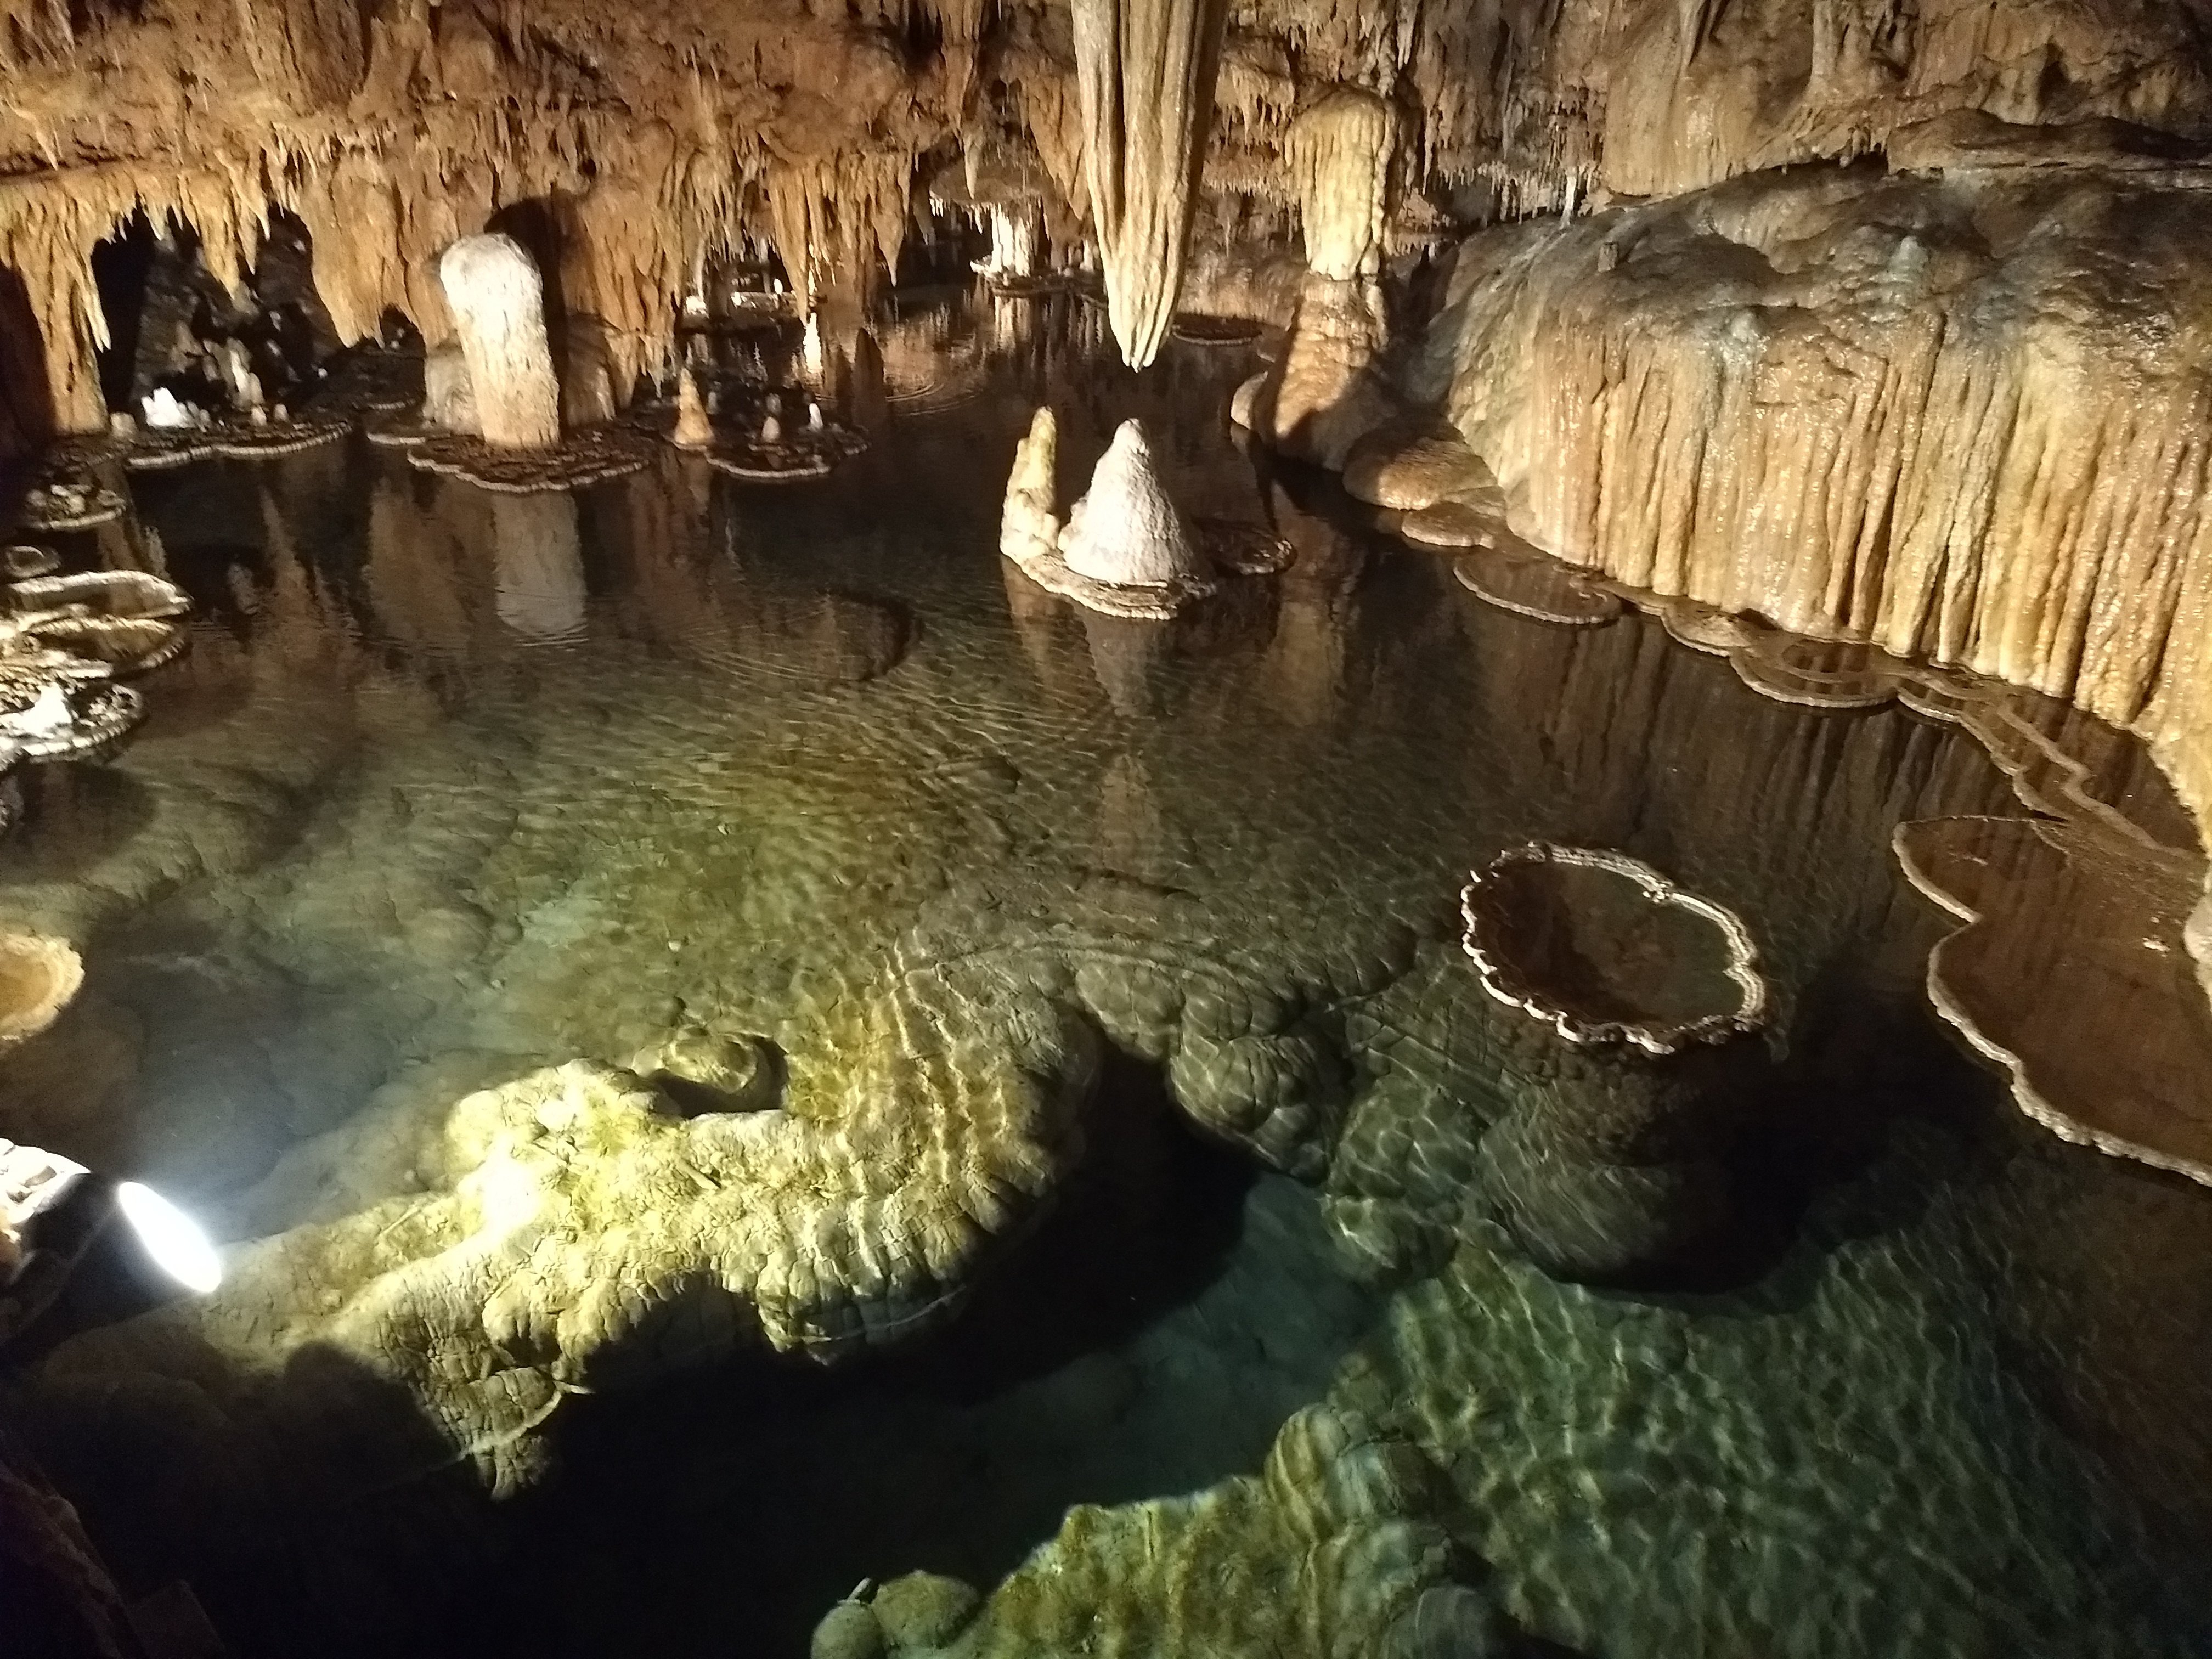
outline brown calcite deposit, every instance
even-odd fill
[[[1625,612],[1625,601],[1577,569],[1510,543],[1467,553],[1455,562],[1454,574],[1461,585],[1486,602],[1510,611],[1565,626],[1596,626],[1613,621]]]
[[[1425,509],[1448,501],[1462,500],[1494,506],[1502,517],[1505,504],[1489,471],[1455,429],[1423,420],[1379,428],[1359,440],[1347,453],[1343,476],[1345,490],[1355,498],[1384,508],[1406,511]]]

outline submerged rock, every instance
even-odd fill
[[[810,1643],[809,1659],[880,1659],[886,1650],[884,1635],[868,1604],[855,1598],[839,1601],[817,1625]]]
[[[905,1653],[939,1647],[951,1641],[973,1618],[982,1602],[979,1592],[966,1582],[948,1576],[917,1571],[891,1581],[878,1589],[872,1601],[873,1616],[882,1633],[896,1652]]]
[[[82,982],[82,965],[76,951],[64,940],[29,933],[0,933],[0,1053],[49,1028],[74,996]]]

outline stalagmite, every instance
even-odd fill
[[[1391,414],[1391,399],[1370,368],[1387,343],[1382,293],[1375,280],[1389,208],[1389,185],[1397,124],[1390,106],[1373,93],[1344,86],[1324,94],[1291,128],[1288,154],[1299,192],[1309,263],[1280,371],[1242,400],[1237,416],[1285,453],[1340,469],[1354,442]]]
[[[1202,568],[1188,526],[1161,484],[1142,424],[1132,419],[1122,423],[1095,469],[1089,491],[1075,505],[1060,538],[1060,550],[1071,571],[1102,584],[1162,587],[1192,581]]]
[[[482,434],[490,445],[513,448],[550,448],[561,441],[559,386],[555,374],[544,311],[543,285],[536,264],[520,244],[503,234],[465,237],[453,244],[439,260],[440,278],[454,318],[474,393],[475,408]]]
[[[1073,0],[1074,39],[1091,216],[1103,253],[1110,323],[1124,358],[1134,368],[1150,365],[1166,334],[1180,289],[1195,195],[1212,114],[1216,71],[1226,8],[1224,0]]]
[[[1028,280],[1037,275],[1041,205],[1034,201],[992,205],[988,210],[993,249],[984,269],[990,276]]]
[[[1050,406],[1040,406],[1033,416],[1030,431],[1018,445],[1004,502],[1000,545],[1002,556],[1024,568],[1056,548],[1061,526],[1055,512],[1054,481],[1057,443],[1056,419]]]
[[[689,449],[705,448],[714,441],[713,428],[688,360],[679,370],[678,394],[678,416],[672,440],[678,447]]]

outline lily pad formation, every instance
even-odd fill
[[[1931,1002],[1978,1052],[2006,1070],[2021,1109],[2061,1138],[2212,1184],[2212,1026],[2185,932],[2203,886],[2200,863],[2187,854],[2135,845],[2091,825],[2032,819],[1966,817],[1909,822],[1896,831],[1897,857],[1913,885],[1965,925],[1930,951],[1926,980]]]
[[[1534,1018],[1563,1042],[1563,1049],[1485,1139],[1491,1197],[1508,1230],[1547,1273],[1589,1282],[1632,1279],[1717,1238],[1729,1217],[1729,1176],[1717,1154],[1724,1139],[1730,1065],[1710,1048],[1756,1030],[1765,1020],[1770,992],[1747,929],[1727,908],[1680,890],[1646,864],[1617,853],[1535,843],[1500,854],[1463,891],[1464,949],[1491,996]]]
[[[1757,1030],[1765,1019],[1768,995],[1755,945],[1740,917],[1716,902],[1681,890],[1646,864],[1619,853],[1532,842],[1500,854],[1462,890],[1463,945],[1488,994],[1547,1023],[1565,1041],[1577,1044],[1626,1043],[1650,1055],[1674,1054],[1692,1042],[1720,1042]]]
[[[9,569],[27,574],[0,587],[0,781],[22,763],[104,757],[112,750],[143,718],[143,703],[136,691],[113,682],[169,663],[184,649],[187,640],[181,620],[191,607],[183,592],[162,579],[137,570],[118,569],[50,574],[53,559],[40,548],[9,549]],[[13,791],[0,807],[0,823],[13,819]]]

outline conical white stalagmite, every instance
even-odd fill
[[[477,417],[485,441],[506,447],[546,448],[560,442],[559,393],[544,318],[542,281],[536,264],[520,244],[503,234],[467,236],[453,243],[439,260],[439,276],[454,319],[474,391]]]
[[[1190,222],[1213,106],[1216,71],[1226,10],[1225,0],[1073,0],[1073,33],[1092,217],[1102,252],[1111,325],[1126,361],[1134,368],[1150,365],[1165,336],[1181,285]]]
[[[1074,506],[1060,539],[1060,550],[1070,570],[1091,580],[1118,585],[1160,586],[1203,577],[1203,568],[1185,522],[1159,480],[1142,424],[1134,419],[1123,422],[1096,468],[1089,490]]]

